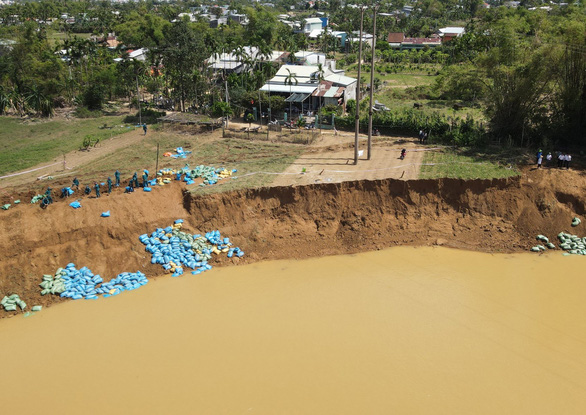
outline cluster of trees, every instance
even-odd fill
[[[249,22],[246,28],[236,22],[211,30],[207,21],[202,19],[192,23],[188,18],[177,18],[180,11],[190,10],[189,3],[178,3],[174,6],[149,3],[131,3],[116,5],[108,3],[72,2],[69,8],[63,2],[44,0],[31,6],[16,5],[2,8],[0,34],[17,42],[0,50],[0,114],[12,109],[18,113],[33,112],[40,115],[50,115],[55,106],[78,104],[92,110],[101,108],[106,100],[121,98],[136,100],[140,91],[146,91],[181,110],[205,108],[226,97],[225,86],[229,85],[236,105],[242,105],[246,91],[256,91],[278,69],[267,60],[273,48],[294,52],[307,45],[305,36],[296,34],[287,26],[277,21],[276,13],[266,8],[233,6],[236,10],[246,12]],[[116,50],[111,50],[93,40],[76,36],[68,24],[65,40],[56,42],[52,39],[57,30],[63,30],[62,23],[47,25],[48,20],[65,12],[84,17],[76,21],[93,22],[95,38],[104,37],[110,32],[116,32],[124,47]],[[218,76],[207,67],[206,58],[230,51],[242,52],[245,46],[255,46],[261,50],[260,56],[254,60],[241,53],[251,71],[238,76]],[[143,62],[128,59],[125,49],[148,48],[147,60]],[[124,58],[121,62],[113,62],[118,57]]]
[[[435,86],[435,91],[441,98],[480,102],[485,107],[491,133],[494,137],[506,138],[518,145],[544,145],[548,142],[586,144],[586,13],[584,7],[568,6],[549,13],[537,10],[500,8],[469,24],[465,35],[454,42],[450,52],[450,64],[444,67]]]

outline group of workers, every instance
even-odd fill
[[[147,187],[149,178],[148,179],[149,171],[144,169],[142,177],[142,184],[139,184],[137,172],[134,173],[125,189],[125,193],[132,193],[136,187]],[[72,182],[72,187],[65,187],[61,189],[61,197],[65,198],[80,190],[80,183],[77,177],[75,177]],[[106,187],[107,185],[107,193],[110,194],[114,186],[119,188],[121,181],[121,175],[118,169],[114,174],[115,181],[110,177],[107,178]],[[93,186],[86,185],[82,193],[89,196],[94,189],[96,198],[101,197],[100,185],[98,182],[94,182]],[[48,205],[53,202],[52,195],[52,190],[49,186],[45,192],[44,198]]]
[[[569,169],[572,158],[571,154],[561,152],[557,152],[557,168],[564,168]],[[543,155],[543,150],[539,149],[536,156],[537,162],[537,168],[541,168],[542,166],[544,156]],[[545,157],[548,167],[552,167],[553,163],[553,157],[550,151]]]

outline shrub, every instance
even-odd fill
[[[154,124],[158,122],[158,118],[165,116],[167,114],[163,111],[158,111],[151,109],[146,109],[141,111],[140,118],[138,112],[134,115],[130,115],[125,117],[123,121],[124,123],[133,124],[137,124],[140,122],[150,124]]]

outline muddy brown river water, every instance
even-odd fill
[[[155,279],[141,289],[98,301],[75,301],[56,306],[26,318],[19,317],[0,321],[0,412],[6,414],[380,414],[586,414],[586,257],[564,257],[559,252],[546,255],[494,255],[437,248],[413,248],[403,247],[356,255],[328,257],[297,261],[275,261],[237,267],[216,268],[201,275]]]

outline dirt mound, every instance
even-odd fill
[[[119,189],[110,196],[104,195],[100,198],[81,198],[82,207],[78,209],[69,208],[68,203],[74,200],[60,201],[43,210],[37,205],[21,205],[0,214],[0,297],[9,293],[18,293],[29,304],[47,305],[52,302],[59,301],[59,297],[49,295],[41,297],[38,285],[43,274],[53,274],[59,268],[72,261],[79,267],[86,266],[107,280],[124,271],[146,270],[152,276],[161,270],[152,266],[137,237],[141,234],[172,224],[174,219],[186,217],[180,185],[164,186],[151,193],[137,191],[132,194],[125,194]],[[112,213],[108,219],[100,217],[101,213],[108,210]]]
[[[197,233],[218,229],[248,254],[244,258],[221,262],[239,264],[265,259],[298,258],[364,251],[399,245],[440,245],[493,252],[510,252],[526,250],[534,244],[535,234],[542,233],[553,239],[561,230],[583,235],[586,221],[575,229],[570,227],[572,217],[586,213],[585,180],[580,172],[551,170],[527,171],[522,178],[466,181],[454,179],[405,181],[392,179],[264,188],[201,196],[190,195],[178,182],[155,190],[151,193],[124,194],[119,190],[110,196],[82,199],[82,208],[74,210],[61,200],[44,211],[36,205],[22,205],[0,214],[0,296],[17,292],[28,304],[48,305],[61,300],[55,296],[41,297],[38,285],[43,274],[53,273],[70,262],[88,267],[108,280],[121,272],[141,270],[149,276],[160,274],[161,268],[152,264],[137,236],[171,224],[177,218],[185,219],[186,230]],[[111,210],[111,218],[101,218],[100,213]]]

